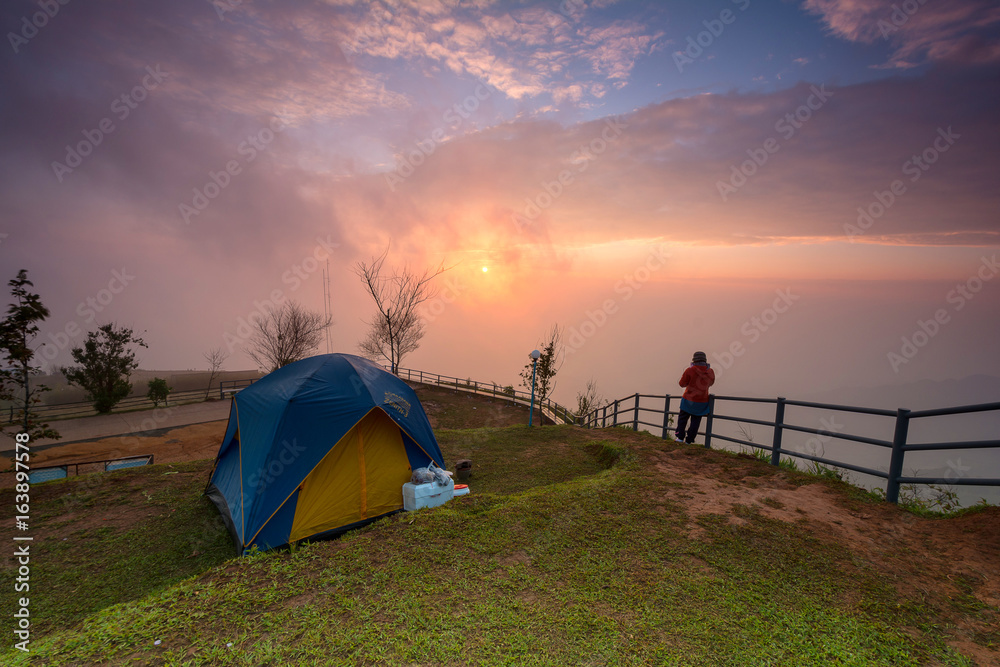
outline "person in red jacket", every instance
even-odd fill
[[[686,388],[681,400],[681,404],[675,436],[675,440],[693,443],[699,429],[702,417],[709,412],[709,388],[715,383],[715,373],[707,362],[707,358],[704,352],[698,351],[694,353],[691,365],[684,371],[678,385]],[[690,419],[690,428],[687,427]]]

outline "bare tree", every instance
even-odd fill
[[[593,410],[601,408],[609,402],[599,393],[596,381],[592,378],[587,382],[583,391],[577,394],[577,412],[578,418],[583,419]]]
[[[220,374],[222,367],[229,355],[220,347],[212,349],[204,354],[203,356],[209,364],[209,369],[210,375],[206,392],[205,399],[207,400],[209,396],[213,382]]]
[[[358,262],[355,270],[375,304],[377,312],[369,322],[369,331],[366,337],[358,346],[362,354],[374,360],[382,358],[389,362],[391,371],[396,375],[403,356],[417,349],[424,334],[424,324],[417,312],[417,307],[435,295],[429,284],[432,279],[446,270],[442,265],[433,271],[427,270],[418,275],[406,267],[400,270],[389,270],[384,266],[389,250],[388,246],[381,256],[373,257],[370,262]]]
[[[253,332],[250,337],[247,353],[258,366],[271,371],[307,357],[316,349],[323,338],[323,331],[332,324],[332,318],[307,310],[295,301],[288,301],[279,307],[271,309],[252,323]]]
[[[374,319],[371,323],[366,338],[359,343],[359,348],[363,355],[372,360],[384,359],[392,361],[393,355],[388,323],[381,317]],[[404,322],[397,328],[396,341],[396,353],[395,357],[397,368],[403,356],[419,348],[419,342],[424,334],[424,323],[415,313],[411,315],[413,322]]]
[[[534,377],[536,395],[539,402],[544,401],[555,389],[555,376],[561,367],[562,361],[561,357],[562,350],[561,341],[563,330],[558,324],[554,324],[545,337],[540,347],[541,355],[536,363],[530,359],[521,372],[522,386],[530,391],[532,379]]]

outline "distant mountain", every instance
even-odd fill
[[[846,387],[801,395],[793,398],[807,401],[888,409],[905,408],[913,410],[920,410],[983,403],[1000,402],[1000,377],[982,374],[977,374],[958,379],[936,380],[923,380],[906,384],[869,387]]]

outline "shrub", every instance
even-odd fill
[[[154,407],[158,407],[159,402],[162,401],[166,404],[168,395],[172,390],[167,384],[166,380],[157,377],[149,381],[148,386],[149,388],[147,396],[154,403]]]

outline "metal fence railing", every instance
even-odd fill
[[[531,401],[531,396],[530,392],[521,391],[509,385],[505,387],[493,382],[485,382],[442,375],[418,370],[398,368],[396,373],[401,379],[440,386],[444,386],[462,391],[508,400],[513,404],[529,405]],[[541,401],[536,394],[534,403],[537,409],[555,423],[572,424],[580,423],[577,415],[563,406],[553,401],[548,397]]]
[[[242,379],[240,380],[226,380],[220,381],[219,388],[219,393],[220,399],[224,399],[228,395],[235,393],[241,389],[251,385],[256,379]]]
[[[908,443],[909,428],[913,421],[936,417],[996,411],[1000,415],[1000,402],[918,411],[903,409],[889,410],[789,400],[781,396],[775,399],[710,395],[710,410],[704,421],[704,429],[705,447],[710,448],[713,439],[734,443],[770,452],[770,463],[778,466],[782,456],[804,459],[817,463],[862,473],[886,480],[886,500],[897,503],[901,484],[946,484],[976,486],[1000,486],[1000,477],[956,477],[945,479],[903,475],[905,457],[908,452],[922,451],[926,452],[983,449],[1000,449],[1000,439],[919,443]],[[637,393],[595,409],[583,417],[583,425],[589,428],[625,426],[637,431],[643,426],[660,431],[659,436],[665,439],[670,435],[671,417],[680,413],[671,409],[671,402],[676,400],[679,407],[680,396],[641,394]],[[786,430],[860,443],[889,450],[889,461],[886,471],[781,447]],[[890,418],[894,419],[892,439],[882,439],[826,429],[817,429],[789,422],[784,413],[788,406],[826,410]],[[770,444],[714,433],[712,428],[718,420],[769,427],[773,430]],[[723,413],[719,403],[753,403],[774,405],[774,419],[758,419]],[[657,407],[649,407],[644,401],[657,400]]]
[[[35,484],[69,477],[69,469],[72,467],[76,476],[80,476],[80,467],[90,468],[89,472],[101,471],[108,472],[154,464],[155,454],[124,456],[111,459],[104,459],[63,463],[51,463],[31,469],[29,473],[29,482]]]
[[[48,405],[40,404],[34,405],[31,409],[33,413],[43,420],[59,419],[90,416],[98,414],[93,405],[93,401],[79,401]],[[122,400],[114,406],[113,412],[153,408],[153,402],[146,396],[133,395]],[[205,399],[206,389],[197,389],[186,391],[171,392],[168,397],[166,405],[193,402]],[[0,420],[13,425],[19,419],[20,409],[15,405],[11,405],[0,411]]]

